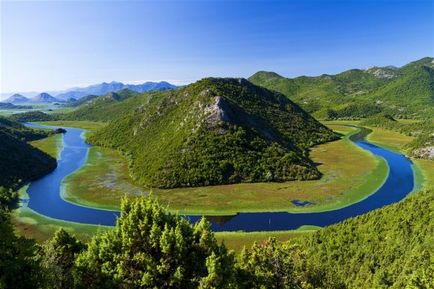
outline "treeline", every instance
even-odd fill
[[[35,129],[25,126],[18,122],[12,120],[12,118],[8,119],[0,116],[0,131],[8,134],[14,137],[24,141],[32,141],[44,138],[53,134],[57,132],[55,131],[49,130]]]
[[[57,120],[60,118],[56,115],[52,114],[48,114],[41,111],[28,111],[21,113],[13,114],[8,118],[12,120],[12,121],[19,122],[25,122],[44,121],[48,121]]]
[[[383,288],[432,288],[434,277],[434,191],[417,193],[398,203],[320,230],[312,235],[303,236],[290,242],[278,243],[272,239],[262,243],[258,243],[236,255],[222,244],[217,242],[209,224],[203,219],[193,226],[184,218],[167,213],[152,197],[132,200],[123,199],[121,215],[114,230],[96,234],[86,245],[63,230],[58,231],[51,240],[42,245],[15,235],[6,211],[0,211],[1,240],[0,245],[0,288],[200,288],[356,288],[360,289]]]
[[[136,107],[140,106],[143,101],[154,92],[149,92],[141,94],[127,89],[116,92],[111,92],[103,96],[86,96],[70,104],[77,108],[71,112],[60,114],[56,114],[56,117],[63,120],[79,120],[98,121],[109,122],[121,116],[123,116],[133,112]]]
[[[380,106],[375,104],[361,103],[355,103],[347,105],[343,108],[337,109],[326,109],[323,118],[328,120],[349,119],[356,119],[368,117],[382,112],[384,108]]]

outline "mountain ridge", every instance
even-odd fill
[[[398,68],[389,66],[383,67],[373,67],[366,69],[352,69],[333,75],[323,74],[319,76],[301,76],[293,78],[287,78],[274,72],[264,71],[259,71],[251,76],[249,80],[256,84],[282,93],[316,117],[323,118],[355,118],[366,117],[381,112],[388,113],[399,118],[422,117],[434,112],[434,58],[426,57],[419,60],[411,62]]]
[[[20,103],[29,102],[30,100],[30,99],[20,94],[13,94],[13,95],[2,101],[2,102],[7,103]]]
[[[104,82],[83,87],[75,87],[64,90],[60,90],[46,91],[46,92],[55,97],[60,101],[67,101],[73,98],[76,99],[90,95],[96,95],[98,96],[106,94],[109,92],[116,92],[123,89],[129,89],[136,92],[142,93],[146,91],[159,90],[174,89],[178,87],[166,81],[153,82],[151,81],[145,82],[141,84],[125,84],[121,82],[113,81],[109,82]],[[11,102],[7,100],[16,94],[27,99],[29,99],[40,93],[34,92],[20,93],[16,93],[1,101],[4,102]],[[3,98],[6,94],[2,93]]]
[[[56,97],[60,99],[67,100],[72,98],[77,99],[90,95],[95,95],[99,96],[104,95],[110,92],[116,92],[125,89],[141,93],[148,91],[155,90],[163,90],[172,89],[176,88],[176,86],[165,81],[155,82],[145,82],[141,84],[125,84],[120,82],[113,81],[109,83],[105,82],[81,88],[73,88],[68,91],[56,95]]]
[[[30,99],[31,102],[51,103],[56,102],[61,102],[61,100],[60,100],[55,97],[54,97],[48,93],[44,92],[41,93],[35,96]]]

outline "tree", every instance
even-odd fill
[[[65,289],[74,288],[74,285],[72,275],[72,271],[76,256],[85,249],[85,245],[74,237],[69,234],[63,229],[59,229],[49,241],[44,245],[42,253],[42,264],[45,270],[45,274],[47,281],[48,288],[60,288]]]
[[[175,215],[167,214],[155,199],[142,197],[132,201],[125,198],[122,202],[121,215],[114,230],[103,233],[94,237],[90,242],[87,250],[80,254],[75,263],[74,278],[78,288],[199,288],[229,288],[233,287],[234,256],[227,252],[225,247],[217,243],[208,223],[203,219],[197,224],[193,226],[185,219]]]
[[[268,241],[261,244],[255,243],[250,250],[244,249],[240,256],[238,264],[239,268],[238,275],[238,281],[241,288],[265,288],[269,289],[290,288],[301,288],[305,289],[318,288],[332,288],[334,289],[345,288],[344,284],[338,280],[327,274],[323,268],[319,266],[312,266],[307,263],[307,257],[304,250],[302,250],[300,246],[288,243],[278,244],[274,238],[270,238]]]
[[[8,212],[1,208],[0,209],[0,289],[13,288],[17,289],[38,288],[41,284],[43,280],[39,262],[35,259],[36,247],[34,241],[21,237],[15,236]]]

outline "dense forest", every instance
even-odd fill
[[[389,114],[397,118],[421,118],[434,114],[434,67],[433,58],[427,57],[398,68],[394,67],[373,67],[365,70],[357,69],[349,70],[336,75],[329,75],[325,74],[315,77],[304,76],[293,78],[286,78],[273,72],[259,71],[248,79],[258,85],[281,92],[317,118],[334,119],[346,119],[367,117],[382,112]]]
[[[208,223],[204,218],[193,226],[184,218],[166,212],[156,199],[143,197],[132,201],[123,199],[121,215],[114,230],[98,233],[87,243],[83,243],[62,229],[43,245],[39,245],[32,241],[15,235],[7,211],[0,209],[0,226],[2,234],[0,245],[0,288],[192,288],[355,288],[359,289],[384,288],[432,288],[434,277],[434,191],[414,193],[401,202],[371,212],[284,243],[279,243],[272,239],[254,245],[237,255],[216,241]]]
[[[128,157],[132,175],[143,185],[154,187],[176,187],[221,184],[242,182],[281,181],[300,179],[316,179],[321,175],[308,156],[308,149],[313,145],[337,139],[337,135],[311,117],[299,107],[280,94],[254,85],[244,79],[227,79],[207,78],[177,90],[149,93],[128,99],[116,106],[117,112],[128,105],[130,113],[117,118],[108,125],[91,136],[89,140],[92,144],[112,147],[121,151]],[[131,104],[137,105],[132,109]]]
[[[56,165],[56,160],[43,152],[31,146],[26,142],[44,138],[56,132],[53,131],[39,130],[28,128],[16,122],[0,117],[0,198],[1,203],[10,201],[15,196],[13,192],[17,188],[28,181],[34,180],[42,176],[55,169]]]

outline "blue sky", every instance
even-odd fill
[[[400,65],[427,56],[434,56],[434,20],[433,1],[317,1],[154,1],[83,1],[67,2],[63,1],[1,2],[1,92],[16,92],[54,90],[114,80],[133,83],[150,80],[165,80],[177,83],[188,83],[207,76],[226,76],[247,77],[259,70],[275,71],[285,76],[332,74],[351,68],[364,68],[375,65]]]

